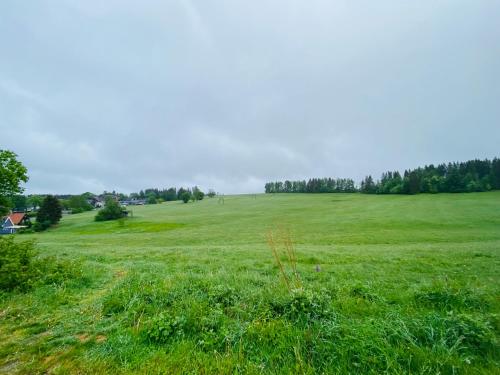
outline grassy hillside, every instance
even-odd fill
[[[499,373],[500,296],[500,192],[449,195],[383,196],[352,194],[296,195],[288,194],[226,197],[223,205],[215,198],[188,204],[177,202],[133,208],[133,217],[121,222],[93,222],[93,212],[64,217],[59,227],[42,234],[17,236],[21,239],[35,238],[42,255],[72,260],[83,273],[64,282],[38,287],[28,293],[0,294],[0,373],[375,373]],[[283,249],[289,235],[297,254],[298,281],[292,291],[287,288],[266,239],[270,230],[274,233],[278,249]],[[283,254],[284,272],[293,280],[293,268]]]

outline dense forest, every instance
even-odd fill
[[[390,171],[383,173],[380,179],[375,181],[372,176],[367,176],[360,184],[359,189],[351,179],[314,178],[307,181],[296,181],[270,182],[265,184],[265,193],[310,193],[359,192],[369,194],[402,194],[435,193],[447,192],[451,193],[488,191],[500,189],[500,159],[496,158],[492,160],[473,160],[462,162],[426,166],[411,170],[407,170],[402,174],[397,171]]]

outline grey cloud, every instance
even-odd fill
[[[500,80],[499,66],[500,4],[489,1],[422,1],[418,2],[368,1],[198,1],[192,0],[152,1],[57,1],[23,2],[8,0],[0,3],[0,147],[14,150],[30,170],[29,192],[71,192],[118,190],[128,192],[147,187],[163,187],[195,184],[229,193],[262,191],[265,180],[322,176],[352,177],[358,180],[370,172],[376,176],[386,169],[404,169],[428,163],[499,156]]]

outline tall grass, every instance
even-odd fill
[[[281,277],[289,291],[302,288],[302,281],[297,270],[297,257],[291,235],[290,230],[280,226],[278,229],[269,229],[267,233],[267,242],[275,260],[277,266],[280,272]]]

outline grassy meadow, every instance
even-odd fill
[[[95,211],[64,217],[58,227],[40,234],[18,235],[17,240],[35,239],[40,256],[54,256],[79,270],[62,282],[39,286],[27,292],[0,293],[0,373],[90,373],[139,373],[150,374],[191,373],[234,373],[445,374],[500,374],[500,192],[483,193],[424,195],[289,194],[228,196],[222,204],[215,198],[187,204],[175,202],[131,208],[134,217],[112,222],[93,222]],[[267,241],[272,232],[276,251],[280,252],[280,268]],[[291,242],[295,250],[296,262],[284,251]]]

